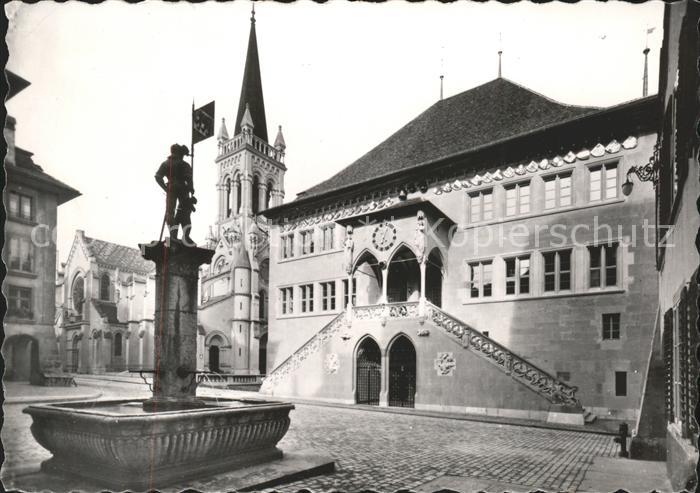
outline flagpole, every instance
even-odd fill
[[[192,102],[191,121],[190,125],[191,129],[191,157],[192,177],[192,186],[193,188],[194,166],[194,118],[195,108],[194,97]]]

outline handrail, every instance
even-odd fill
[[[269,389],[285,376],[297,368],[309,355],[314,353],[319,349],[320,345],[330,339],[333,334],[337,331],[344,321],[345,311],[343,311],[333,319],[295,351],[266,376],[263,380],[260,390],[262,392]],[[315,345],[319,340],[319,344]]]
[[[504,346],[429,302],[426,302],[431,321],[436,325],[455,337],[466,348],[472,349],[520,379],[527,385],[533,388],[551,402],[558,404],[563,404],[579,407],[580,403],[576,397],[577,387],[568,385]]]

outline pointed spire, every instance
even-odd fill
[[[249,113],[256,125],[253,133],[267,143],[268,139],[264,103],[257,43],[255,24],[255,13],[253,8],[251,18],[251,22],[245,66],[234,133],[239,133],[246,108],[249,105]]]
[[[225,118],[222,118],[221,126],[217,135],[217,140],[220,141],[225,141],[229,139],[229,137],[225,122]]]
[[[244,111],[243,117],[240,124],[241,129],[246,126],[250,127],[254,129],[255,126],[250,112],[249,104],[247,103],[246,102],[245,109],[245,113]]]
[[[442,102],[443,98],[443,83],[444,75],[440,75],[440,99]]]
[[[280,124],[278,127],[278,132],[274,143],[274,147],[280,150],[284,150],[286,148],[286,144],[282,133],[282,127]]]
[[[502,35],[499,31],[499,40],[498,61],[498,79],[502,78],[502,56],[503,52],[502,43]]]

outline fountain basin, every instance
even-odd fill
[[[31,431],[38,443],[52,453],[53,457],[42,464],[42,470],[49,473],[71,474],[90,479],[117,489],[151,489],[174,483],[181,483],[200,476],[221,472],[282,457],[282,452],[276,446],[286,433],[290,425],[289,412],[294,408],[293,404],[253,399],[220,399],[200,398],[201,408],[150,412],[143,408],[144,400],[137,399],[71,402],[29,406],[22,411],[32,416]]]

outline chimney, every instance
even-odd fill
[[[4,137],[7,143],[7,153],[5,159],[5,165],[16,165],[15,154],[15,131],[16,119],[8,114],[5,122],[4,133]]]

